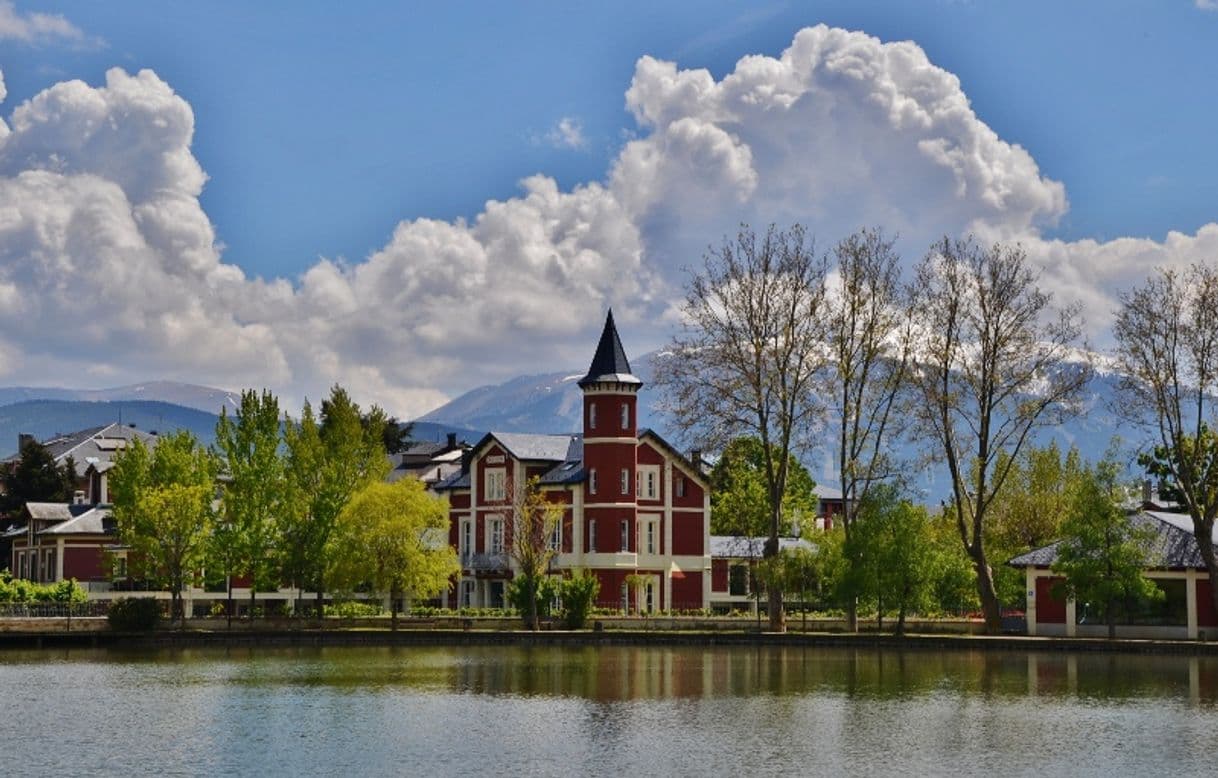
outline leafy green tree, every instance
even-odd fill
[[[853,531],[847,543],[849,555],[854,561],[843,578],[848,594],[875,605],[881,629],[885,610],[895,609],[898,615],[895,634],[904,635],[906,615],[912,611],[925,611],[930,605],[934,582],[934,545],[930,517],[925,509],[901,498],[896,488],[890,485],[875,487],[857,511]]]
[[[260,586],[269,588],[275,585],[278,522],[282,513],[285,488],[284,463],[279,451],[280,419],[278,400],[268,391],[247,390],[242,393],[241,402],[234,419],[223,409],[216,428],[216,446],[225,476],[223,487],[223,505],[225,529],[217,537],[222,547],[222,557],[250,580],[250,621],[254,618],[256,592]]]
[[[0,498],[0,515],[11,515],[21,510],[27,502],[66,502],[72,498],[75,485],[74,464],[69,461],[62,467],[57,465],[48,450],[38,442],[30,440],[22,446],[17,463],[10,469],[4,468],[0,483],[4,486]],[[67,465],[72,465],[72,471],[67,470]]]
[[[188,431],[178,431],[162,437],[151,452],[138,438],[119,453],[109,474],[109,486],[120,541],[130,548],[129,565],[135,575],[157,585],[166,586],[171,592],[172,614],[175,619],[184,618],[180,591],[194,580],[203,566],[213,517],[211,506],[217,469],[216,459]]]
[[[447,541],[448,515],[447,501],[427,492],[422,483],[412,479],[404,479],[393,484],[371,483],[355,493],[340,513],[326,548],[327,578],[331,586],[339,590],[353,591],[365,586],[390,595],[392,628],[397,630],[399,609],[403,596],[426,598],[438,595],[448,587],[450,576],[459,571],[456,554]]]
[[[991,507],[989,522],[986,527],[986,542],[995,559],[1008,559],[1033,548],[1043,546],[1059,538],[1062,519],[1070,512],[1075,493],[1086,476],[1086,469],[1077,449],[1073,447],[1063,455],[1055,441],[1045,446],[1027,448],[1011,462],[1006,455],[1000,456],[999,469],[1007,469],[1008,474]],[[994,570],[994,581],[1000,600],[1009,607],[1026,607],[1026,589],[1023,571],[1003,565]]]
[[[525,588],[523,615],[528,629],[536,630],[538,626],[538,600],[541,595],[539,588],[553,558],[558,551],[553,542],[555,531],[562,520],[564,509],[562,504],[550,501],[540,487],[539,477],[534,476],[527,481],[521,493],[512,495],[511,513],[505,539],[505,550],[513,562]]]
[[[559,587],[559,592],[562,605],[562,618],[567,629],[579,629],[583,627],[600,591],[600,582],[596,575],[584,570],[574,570],[561,580]]]
[[[767,536],[770,530],[771,520],[765,471],[765,459],[763,446],[757,437],[738,437],[729,443],[710,473],[712,512],[712,533],[722,535]],[[781,512],[783,525],[789,533],[797,521],[814,517],[817,505],[814,482],[806,468],[792,455],[788,455],[786,483]]]
[[[1159,589],[1143,575],[1149,556],[1149,548],[1154,536],[1147,528],[1135,526],[1120,503],[1123,494],[1117,480],[1117,468],[1108,460],[1089,470],[1075,494],[1071,508],[1062,526],[1063,538],[1058,548],[1058,559],[1053,565],[1054,572],[1064,575],[1064,593],[1077,600],[1103,604],[1109,639],[1114,639],[1118,604],[1153,599],[1162,595]]]
[[[299,424],[288,421],[285,425],[287,499],[282,530],[285,574],[303,590],[311,588],[315,593],[318,618],[322,618],[325,586],[326,548],[338,517],[352,495],[363,486],[381,481],[390,468],[383,443],[383,413],[376,408],[364,415],[343,388],[336,385],[323,405],[323,415],[319,424],[306,401]]]

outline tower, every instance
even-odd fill
[[[643,382],[632,373],[610,310],[588,372],[578,383],[583,393],[583,454],[586,479],[584,538],[586,552],[604,554],[636,553],[637,549],[636,525],[637,411],[637,393]]]

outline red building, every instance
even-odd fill
[[[450,499],[450,543],[457,549],[462,569],[448,603],[452,607],[501,607],[513,566],[506,549],[513,494],[520,494],[527,480],[536,476],[547,499],[565,506],[563,519],[550,541],[556,552],[551,572],[585,568],[601,580],[598,606],[645,612],[708,608],[710,597],[710,512],[708,482],[698,468],[652,430],[637,429],[637,401],[642,382],[632,373],[610,311],[588,373],[578,382],[583,394],[583,434],[559,435],[489,433],[468,452],[460,471],[433,487]]]

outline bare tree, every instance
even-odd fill
[[[550,501],[540,487],[539,479],[535,476],[526,481],[523,488],[512,495],[510,525],[505,536],[505,548],[523,582],[527,604],[524,615],[527,629],[538,629],[537,597],[542,577],[547,573],[551,561],[558,552],[558,531],[565,509],[563,504]]]
[[[783,231],[772,226],[761,236],[743,225],[737,236],[705,254],[703,270],[691,278],[682,310],[685,320],[682,333],[673,339],[668,357],[656,361],[656,384],[664,389],[663,407],[684,436],[721,448],[738,435],[754,435],[761,440],[770,525],[764,556],[776,557],[790,454],[802,446],[801,436],[820,417],[821,409],[813,393],[813,379],[827,357],[818,313],[824,296],[825,264],[817,259],[801,225]],[[776,632],[786,629],[781,588],[771,586],[768,596],[770,628]]]
[[[1213,399],[1218,391],[1218,266],[1194,265],[1188,271],[1162,270],[1137,289],[1125,295],[1114,326],[1118,367],[1124,375],[1120,388],[1123,409],[1129,417],[1148,426],[1156,448],[1143,459],[1153,473],[1168,480],[1177,497],[1192,519],[1194,534],[1209,574],[1214,610],[1218,613],[1218,568],[1215,564],[1213,534],[1218,508],[1218,446]]]
[[[917,412],[923,434],[940,448],[950,476],[953,498],[948,510],[953,515],[961,541],[974,566],[987,630],[996,633],[1001,628],[1001,609],[984,543],[987,515],[1020,452],[1037,428],[1055,425],[1077,410],[1075,401],[1092,373],[1088,362],[1068,359],[1081,333],[1077,305],[1056,312],[1051,306],[1051,295],[1038,288],[1038,277],[1020,247],[998,244],[987,249],[970,240],[945,239],[934,246],[917,270],[916,287],[918,291],[916,361],[910,373],[921,397]]]
[[[824,306],[832,364],[828,392],[838,423],[838,461],[843,500],[842,524],[848,544],[857,509],[875,484],[892,477],[898,464],[886,452],[891,433],[901,434],[906,416],[894,412],[906,388],[912,330],[908,290],[901,284],[900,257],[893,249],[893,240],[885,238],[880,229],[864,229],[844,239],[832,251],[840,286],[830,291]],[[848,630],[857,631],[857,604],[852,597],[847,608]]]

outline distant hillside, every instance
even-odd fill
[[[410,439],[414,441],[427,442],[445,442],[449,433],[456,434],[458,442],[466,442],[472,445],[476,443],[485,435],[485,431],[479,431],[457,426],[432,422],[416,421],[412,425]]]
[[[133,424],[142,430],[163,433],[179,429],[188,429],[207,445],[213,441],[217,414],[211,413],[166,402],[152,401],[128,401],[94,402],[74,400],[32,400],[0,406],[0,458],[17,452],[18,435],[25,432],[42,441],[59,433],[67,433],[120,421],[125,424]]]
[[[0,406],[32,400],[56,400],[102,402],[125,401],[157,401],[216,414],[226,404],[232,409],[239,400],[239,395],[222,389],[171,381],[152,381],[143,383],[103,389],[72,389],[52,387],[0,387]]]

